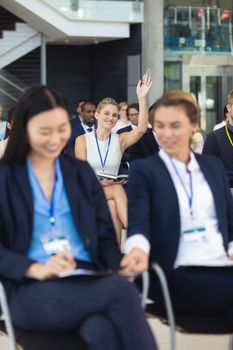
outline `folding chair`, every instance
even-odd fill
[[[159,318],[161,322],[170,326],[170,350],[176,350],[176,334],[175,336],[176,329],[181,332],[186,333],[195,334],[199,334],[220,335],[227,334],[230,336],[228,349],[233,350],[233,326],[227,320],[219,318],[209,317],[196,317],[179,314],[174,314],[170,297],[168,286],[165,275],[161,267],[157,263],[153,263],[152,268],[158,277],[161,287],[164,300],[165,307],[155,303],[154,304],[150,304],[147,308],[148,313],[153,315]]]
[[[86,346],[77,332],[58,333],[41,333],[25,331],[12,326],[11,320],[8,308],[7,300],[5,294],[2,284],[0,282],[0,299],[2,311],[2,319],[0,319],[0,330],[9,335],[10,343],[10,350],[17,350],[16,342],[21,346],[23,350],[49,350],[53,349],[60,350],[87,350]],[[141,277],[142,277],[142,283],[141,304],[143,308],[145,308],[149,287],[149,276],[148,272],[144,272]]]
[[[17,349],[14,332],[11,320],[9,311],[8,306],[6,295],[2,284],[0,281],[0,323],[1,321],[4,325],[6,330],[6,332],[9,338],[9,342],[10,350],[17,350]]]

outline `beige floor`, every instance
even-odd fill
[[[185,335],[178,333],[176,334],[177,340],[177,350],[228,350],[228,343],[229,337],[225,336],[213,336]],[[149,319],[149,322],[156,337],[159,346],[159,350],[169,350],[169,331],[168,327],[164,325],[159,321],[155,319]],[[9,350],[8,340],[0,335],[0,350]]]
[[[175,350],[228,350],[229,336],[214,336],[192,335],[182,334],[178,332],[176,333],[177,349]],[[159,320],[153,319],[149,319],[149,322],[156,337],[159,346],[159,350],[169,350],[169,328],[165,325],[162,324]]]

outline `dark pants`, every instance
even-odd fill
[[[175,312],[192,316],[220,316],[224,318],[233,323],[233,267],[181,267],[174,270],[169,281],[169,286],[173,305]],[[153,276],[151,281],[153,284]]]
[[[137,289],[124,278],[118,276],[98,277],[88,277],[75,277],[41,282],[35,281],[29,281],[25,282],[15,290],[10,299],[10,307],[13,323],[19,328],[26,330],[45,332],[60,332],[77,329],[91,350],[152,350],[156,349],[156,345],[153,336],[147,323],[143,311],[141,307]]]

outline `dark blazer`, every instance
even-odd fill
[[[75,141],[78,136],[85,134],[85,131],[83,127],[79,118],[78,116],[70,121],[71,125],[72,133],[71,131],[71,136],[68,143],[67,148],[70,154],[74,155],[74,153]]]
[[[151,156],[154,155],[159,152],[159,146],[154,136],[152,128],[148,128],[146,132],[139,141],[130,147],[130,158],[131,162],[133,160],[146,158]]]
[[[133,130],[132,126],[130,125],[127,126],[118,130],[117,133],[118,134],[120,134],[124,132],[129,132]]]
[[[128,222],[128,235],[131,236],[138,233],[143,234],[150,241],[151,247],[150,259],[159,263],[168,275],[172,270],[177,253],[180,235],[180,217],[178,200],[175,188],[169,173],[164,163],[158,155],[142,160],[138,160],[132,163],[130,177],[128,184],[129,215]],[[212,191],[214,199],[219,227],[219,231],[222,233],[225,249],[229,241],[233,240],[233,200],[228,185],[224,169],[222,163],[215,156],[202,156],[194,154],[204,175]]]
[[[76,227],[86,247],[90,252],[94,262],[101,269],[111,268],[116,269],[118,267],[121,256],[116,241],[114,230],[103,191],[94,173],[87,162],[72,159],[67,156],[60,156],[64,184]],[[11,166],[0,162],[0,191],[1,195],[0,206],[0,278],[8,289],[15,283],[22,281],[25,272],[32,262],[27,256],[32,237],[33,223],[33,198],[26,167],[25,165]]]

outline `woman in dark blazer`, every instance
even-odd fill
[[[154,116],[153,127],[161,147],[159,154],[144,160],[137,161],[132,165],[130,179],[128,185],[129,207],[129,237],[124,248],[128,254],[123,260],[122,265],[129,269],[142,270],[147,268],[149,254],[151,262],[156,261],[161,265],[167,276],[174,308],[179,312],[197,315],[207,315],[220,314],[233,319],[233,251],[232,247],[233,235],[233,205],[232,196],[228,187],[225,173],[221,162],[215,157],[197,155],[190,151],[190,140],[196,128],[199,107],[190,94],[179,91],[172,91],[164,94],[154,105]],[[151,274],[151,298],[158,300],[159,296],[155,275]]]
[[[118,269],[121,259],[121,255],[118,249],[112,224],[102,189],[95,175],[86,162],[76,160],[60,155],[68,140],[71,133],[67,106],[63,98],[50,89],[42,86],[30,89],[23,95],[16,108],[13,126],[5,154],[0,164],[0,277],[6,287],[12,319],[17,327],[25,330],[43,332],[61,332],[78,329],[89,349],[141,349],[156,349],[155,342],[145,319],[135,287],[123,277],[117,276],[94,277],[84,276],[58,278],[61,273],[68,273],[77,267],[99,270]]]

